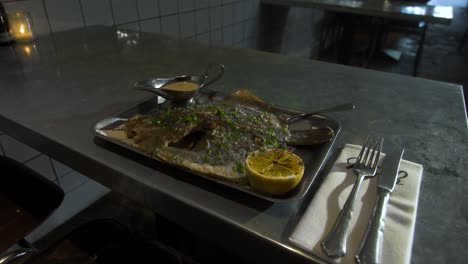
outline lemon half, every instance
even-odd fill
[[[246,162],[247,176],[250,186],[257,192],[272,196],[279,196],[285,194],[294,188],[295,188],[302,178],[304,171],[304,164],[301,158],[288,150],[280,149],[270,149],[268,150],[261,150],[253,152],[247,157]]]

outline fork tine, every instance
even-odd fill
[[[368,143],[370,137],[369,134],[366,138],[366,140],[362,147],[360,152],[356,160],[355,164],[359,164],[361,161],[362,156],[364,151],[365,151],[366,147],[366,146]]]
[[[376,157],[373,164],[372,165],[373,168],[377,168],[377,167],[379,160],[383,144],[384,139],[382,138],[380,138],[378,146],[376,146],[376,149],[378,149]]]
[[[369,154],[372,149],[372,145],[374,140],[374,138],[375,137],[371,136],[369,142],[369,144],[367,144],[367,148],[362,161],[361,164],[365,166],[367,165],[368,159]]]
[[[370,167],[372,166],[375,153],[377,147],[380,139],[377,137],[373,139],[372,144],[368,147],[371,149],[371,153],[369,158],[366,163],[365,166]]]

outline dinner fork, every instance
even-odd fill
[[[331,257],[340,257],[346,255],[347,235],[349,226],[353,213],[353,208],[363,180],[367,177],[375,176],[377,169],[384,138],[379,138],[371,136],[368,136],[361,150],[353,167],[353,171],[357,178],[351,192],[346,201],[343,208],[340,212],[336,221],[333,227],[321,244],[324,252]]]

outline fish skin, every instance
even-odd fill
[[[132,144],[146,153],[173,165],[188,169],[194,172],[222,180],[242,184],[248,184],[244,166],[245,158],[257,149],[275,148],[279,147],[288,148],[288,145],[312,145],[327,142],[333,137],[333,130],[326,128],[322,128],[315,131],[289,131],[284,118],[268,112],[271,107],[260,99],[247,91],[243,90],[235,93],[222,101],[209,104],[178,108],[161,111],[153,115],[137,115],[128,120],[123,127],[126,139],[131,140]]]
[[[159,158],[169,163],[187,168],[193,171],[242,184],[246,184],[245,169],[241,167],[247,155],[258,149],[276,147],[280,145],[286,146],[286,139],[289,135],[286,124],[281,122],[276,116],[245,106],[236,106],[224,104],[210,104],[206,105],[163,111],[154,115],[136,116],[127,121],[124,127],[127,137],[133,140],[139,149],[149,154]]]

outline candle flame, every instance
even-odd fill
[[[26,32],[25,27],[25,26],[26,25],[22,24],[21,23],[19,31],[21,34],[25,34],[25,30]]]

